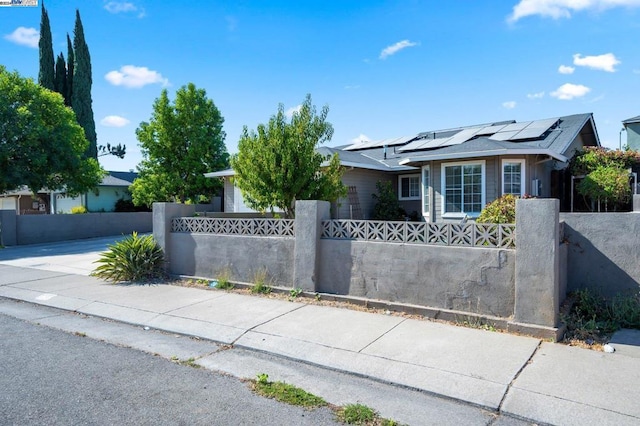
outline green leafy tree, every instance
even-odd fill
[[[229,156],[224,141],[226,135],[222,128],[224,119],[211,99],[207,98],[205,89],[197,89],[192,82],[177,91],[175,102],[171,103],[165,88],[154,102],[152,116],[149,122],[142,122],[136,132],[141,148],[143,159],[139,166],[139,176],[131,187],[132,197],[135,204],[151,206],[152,202],[162,202],[173,201],[184,202],[188,200],[197,201],[204,197],[209,197],[221,187],[221,183],[215,179],[204,178],[205,173],[227,168]]]
[[[602,147],[587,147],[578,153],[571,159],[570,168],[572,175],[583,177],[575,187],[579,194],[592,201],[592,210],[595,203],[603,202],[607,208],[611,205],[614,210],[628,202],[631,196],[631,190],[629,174],[629,170],[633,165],[640,164],[640,152],[629,150],[612,150]]]
[[[42,189],[53,190],[64,190],[71,195],[82,193],[98,185],[105,173],[95,159],[84,159],[83,154],[88,144],[82,129],[77,123],[72,110],[64,106],[63,97],[36,84],[33,80],[20,77],[18,73],[6,71],[4,67],[0,66],[0,193],[17,189],[24,185],[36,192]]]
[[[89,50],[85,40],[83,27],[79,12],[77,9],[74,31],[74,38],[73,42],[74,58],[71,104],[76,116],[78,122],[84,130],[89,144],[85,156],[92,158],[97,158],[97,137],[95,129],[95,124],[92,106],[92,99],[91,95],[92,79],[91,62]]]
[[[324,156],[316,151],[317,146],[331,139],[333,132],[333,126],[326,121],[329,109],[326,105],[318,115],[310,97],[308,94],[299,111],[293,113],[289,123],[282,104],[279,105],[277,113],[271,117],[267,125],[259,124],[256,131],[249,131],[245,125],[238,147],[239,151],[231,160],[231,164],[236,173],[235,182],[240,189],[248,206],[255,210],[262,211],[279,209],[288,217],[295,216],[295,201],[312,199],[334,201],[346,194],[346,189],[341,180],[342,172],[338,155]]]
[[[48,14],[43,3],[41,9],[40,37],[38,45],[39,45],[39,68],[38,83],[42,86],[50,90],[54,90],[54,56],[52,44],[52,38]]]

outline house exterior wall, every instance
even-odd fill
[[[78,206],[84,205],[83,196],[69,197],[62,194],[55,194],[55,203],[54,208],[56,214],[67,214],[71,213],[72,208]]]
[[[370,219],[372,214],[375,201],[371,195],[377,194],[376,183],[379,181],[393,181],[393,176],[385,172],[354,168],[355,169],[347,170],[343,173],[342,181],[345,186],[356,186],[360,205],[364,219]],[[338,200],[335,212],[332,216],[336,219],[351,219],[350,206],[348,196]]]
[[[224,189],[223,212],[234,212],[234,186],[231,178],[224,178]]]
[[[89,212],[113,212],[115,209],[115,203],[120,199],[131,200],[131,195],[126,187],[121,187],[101,186],[92,191],[89,191],[86,195],[86,207]]]
[[[627,140],[626,144],[627,144],[629,148],[640,152],[640,123],[632,123],[625,126],[626,130],[626,136]]]

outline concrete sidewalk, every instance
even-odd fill
[[[0,250],[0,297],[15,299],[172,332],[195,336],[247,349],[266,352],[459,400],[540,423],[564,425],[576,424],[625,425],[640,424],[640,355],[626,343],[622,351],[610,354],[545,342],[534,338],[460,327],[435,322],[328,307],[304,304],[303,299],[294,302],[209,290],[164,285],[140,286],[111,285],[87,275],[97,254],[106,247],[106,240],[94,240],[75,250],[64,244],[11,248]]]

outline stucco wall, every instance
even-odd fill
[[[171,259],[168,270],[173,274],[213,278],[219,277],[226,268],[230,271],[232,280],[251,283],[255,281],[255,274],[262,268],[266,268],[268,277],[267,284],[283,286],[292,286],[293,280],[293,266],[294,238],[214,235],[179,233],[172,233],[168,243]]]
[[[134,212],[132,213],[94,213],[70,215],[20,215],[16,217],[16,240],[18,245],[52,242],[106,236],[128,234],[134,231],[144,233],[152,231],[152,214],[148,212]]]
[[[564,232],[565,240],[568,245],[567,278],[567,290],[572,291],[584,287],[601,291],[607,296],[613,296],[617,293],[631,291],[637,292],[640,288],[640,214],[636,212],[628,213],[560,213],[560,220],[565,221]]]
[[[323,239],[320,243],[320,286],[319,291],[422,305],[506,317],[513,315],[514,294],[515,250],[468,248]]]

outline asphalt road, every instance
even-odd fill
[[[157,425],[326,425],[335,423],[333,412],[326,408],[308,411],[254,395],[245,384],[238,379],[209,371],[176,364],[162,357],[37,325],[0,314],[0,423],[4,425],[107,425],[116,424]]]

